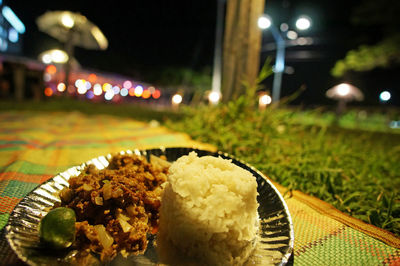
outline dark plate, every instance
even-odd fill
[[[253,167],[225,153],[208,151],[189,148],[160,148],[144,150],[127,150],[120,153],[133,153],[146,156],[149,160],[151,154],[158,156],[165,155],[168,161],[172,162],[194,150],[200,156],[208,155],[221,157],[225,159],[231,159],[234,164],[251,172],[257,181],[259,195],[257,199],[259,203],[260,231],[259,229],[256,249],[251,259],[252,264],[265,265],[283,265],[287,263],[292,255],[294,240],[293,224],[286,204],[282,196],[269,180],[260,172]],[[100,169],[105,168],[113,155],[108,155],[95,158],[79,166],[72,167],[50,179],[33,190],[17,205],[11,214],[6,229],[6,237],[11,247],[21,260],[31,265],[52,265],[69,264],[72,258],[80,252],[76,250],[68,250],[57,253],[45,250],[39,245],[38,226],[40,220],[56,202],[60,201],[57,195],[59,191],[68,186],[68,181],[70,177],[78,175],[86,165],[93,164]],[[109,264],[114,265],[158,265],[158,258],[151,238],[145,255],[131,256],[126,259],[118,256]]]

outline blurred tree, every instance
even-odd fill
[[[396,0],[364,0],[360,5],[355,8],[352,18],[352,23],[361,27],[366,27],[376,34],[370,34],[368,41],[375,43],[361,45],[356,49],[348,51],[344,59],[338,60],[332,69],[331,74],[336,77],[341,77],[348,71],[368,71],[378,67],[389,67],[400,62],[400,34],[398,30],[400,27],[400,1]]]
[[[147,81],[156,84],[160,86],[169,87],[183,87],[192,91],[203,91],[208,90],[211,86],[211,71],[210,67],[205,67],[202,69],[197,71],[192,69],[188,67],[167,67],[163,68],[157,69],[152,69],[152,71],[147,73],[143,78]]]
[[[251,86],[256,86],[258,71],[259,73],[259,64],[261,40],[261,31],[257,25],[258,18],[264,13],[264,0],[227,0],[226,11],[223,50],[222,79],[222,93],[223,101],[226,102],[237,98],[245,92],[244,82]]]

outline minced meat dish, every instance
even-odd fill
[[[93,165],[88,165],[78,176],[69,178],[69,187],[64,189],[60,193],[61,203],[56,205],[72,208],[76,215],[76,237],[74,245],[77,249],[99,254],[102,261],[112,260],[119,252],[123,255],[143,253],[146,249],[148,241],[146,235],[156,233],[158,228],[161,186],[166,180],[169,165],[166,161],[159,163],[160,158],[149,164],[144,157],[130,154],[113,156],[107,168],[99,170]]]

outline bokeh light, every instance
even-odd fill
[[[307,16],[300,16],[296,21],[296,25],[297,29],[302,30],[306,30],[310,28],[311,26],[311,19]]]
[[[124,80],[123,87],[124,88],[125,88],[129,90],[132,86],[132,82],[128,80],[126,80],[125,82]]]
[[[272,100],[271,96],[270,96],[266,94],[262,95],[259,98],[259,104],[262,105],[266,105],[271,104]]]
[[[120,87],[119,86],[116,86],[112,87],[114,94],[115,95],[119,94],[120,92]]]
[[[213,91],[209,93],[208,98],[209,102],[212,104],[217,104],[219,101],[221,97],[220,93],[216,91]]]
[[[114,98],[114,93],[112,89],[108,89],[110,90],[107,90],[104,96],[105,99],[108,100],[112,100],[113,96]]]
[[[160,90],[157,89],[156,88],[152,94],[152,96],[155,100],[156,99],[160,98],[161,94]]]
[[[60,92],[61,92],[65,91],[66,87],[67,86],[63,83],[59,83],[57,86],[57,90]]]
[[[95,83],[97,79],[97,75],[93,73],[91,73],[90,75],[89,73],[88,79],[91,83]]]
[[[93,87],[93,91],[94,95],[98,96],[102,94],[103,90],[102,91],[102,86],[100,84],[96,83]]]
[[[390,100],[391,98],[391,93],[388,91],[384,91],[380,93],[379,97],[381,101],[386,102]]]
[[[111,89],[112,89],[112,85],[109,83],[104,83],[102,87],[103,91],[106,92]]]
[[[120,95],[124,97],[128,95],[129,92],[127,88],[125,87],[121,89],[120,94]]]
[[[172,99],[172,103],[176,105],[179,105],[182,101],[183,99],[181,95],[180,94],[177,94],[173,95]]]
[[[349,84],[343,83],[341,84],[339,84],[337,89],[337,93],[342,96],[344,96],[348,95],[350,91],[350,87]]]
[[[56,73],[57,71],[57,70],[56,66],[52,65],[48,65],[46,68],[46,72],[52,75]]]
[[[151,97],[151,93],[150,90],[146,89],[147,90],[143,90],[142,97],[142,98],[147,99]]]
[[[44,91],[44,94],[48,97],[52,96],[53,95],[53,91],[50,87],[46,87]]]
[[[134,91],[134,95],[137,97],[141,97],[143,92],[143,87],[140,85],[139,85],[135,87]]]
[[[261,29],[265,29],[269,28],[272,24],[272,21],[270,17],[266,15],[261,16],[258,20],[258,27]]]

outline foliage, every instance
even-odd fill
[[[388,68],[394,65],[400,63],[400,34],[397,32],[400,25],[400,18],[398,15],[400,11],[400,2],[396,0],[383,0],[379,1],[371,0],[363,0],[355,9],[352,16],[352,23],[359,27],[364,27],[369,34],[365,38],[364,43],[374,43],[369,45],[364,44],[355,49],[349,51],[346,55],[344,59],[337,61],[331,72],[334,77],[340,77],[349,71],[368,71],[380,67]],[[371,33],[373,29],[374,34]]]
[[[357,49],[351,50],[347,53],[344,59],[337,61],[334,67],[331,71],[331,74],[336,77],[340,77],[344,75],[347,71],[368,71],[378,67],[388,67],[396,63],[400,63],[400,35],[396,35],[385,39],[382,41],[374,45],[362,45]]]
[[[268,108],[264,110],[255,110],[248,97],[244,96],[225,105],[184,109],[186,115],[181,121],[167,122],[167,126],[173,129],[189,133],[195,139],[216,145],[221,150],[234,155],[253,165],[275,181],[291,190],[296,189],[317,197],[332,204],[340,210],[362,220],[400,235],[400,177],[400,134],[387,133],[335,127],[323,119],[316,123],[323,115],[318,111],[310,111],[306,114],[284,108]],[[351,120],[351,115],[344,119]]]
[[[180,87],[182,86],[188,89],[197,90],[203,90],[207,89],[211,87],[211,69],[207,67],[200,71],[196,71],[192,69],[188,68],[180,67],[169,67],[158,70],[154,70],[150,72],[150,76],[146,76],[146,80],[150,81],[161,86],[168,87]]]

